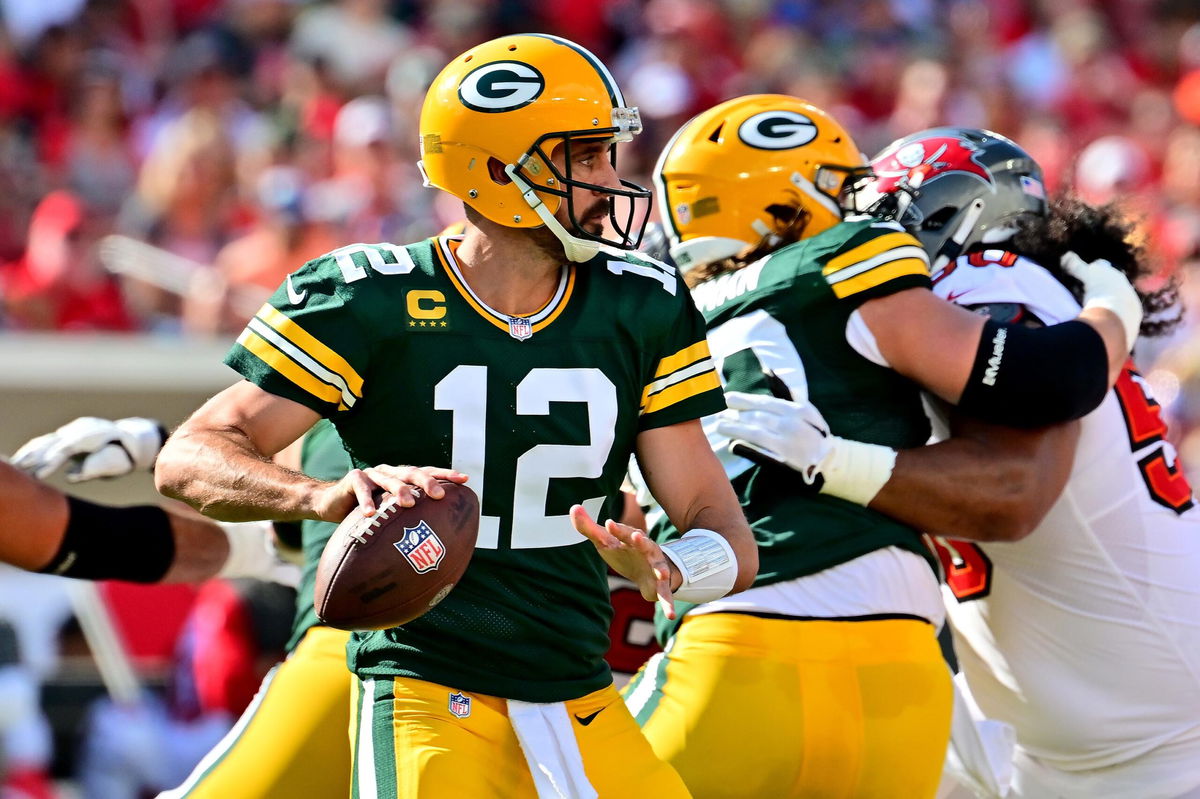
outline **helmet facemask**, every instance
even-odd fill
[[[521,190],[524,198],[555,236],[561,240],[568,259],[576,262],[588,260],[596,255],[602,245],[628,250],[638,248],[649,219],[651,191],[638,184],[619,178],[620,187],[603,186],[576,179],[573,175],[573,147],[581,143],[620,143],[629,141],[642,130],[637,108],[613,108],[614,127],[554,132],[541,135],[517,162],[504,166],[504,172]],[[583,227],[589,210],[577,208],[573,189],[578,189],[606,196],[606,227],[613,235],[595,234]],[[560,206],[566,209],[566,227],[549,209],[538,195],[544,193],[562,198]],[[561,145],[564,166],[560,169],[551,157],[556,145]],[[609,148],[609,159],[615,170],[617,158],[615,146]],[[537,174],[544,166],[551,174],[540,181]]]

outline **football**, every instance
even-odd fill
[[[440,480],[446,495],[436,501],[416,489],[416,503],[403,508],[392,494],[381,494],[375,515],[365,517],[357,507],[339,525],[324,548],[317,570],[313,603],[318,616],[326,625],[345,630],[384,629],[411,622],[444,599],[463,575],[473,553],[479,526],[479,503],[476,494],[464,485]]]

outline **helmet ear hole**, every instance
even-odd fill
[[[720,143],[720,138],[725,124],[723,120],[713,131],[709,136],[708,140],[714,143]]]
[[[501,185],[506,185],[512,182],[505,170],[505,165],[498,159],[490,156],[487,163],[489,175],[494,183]]]

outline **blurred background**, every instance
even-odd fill
[[[1200,464],[1200,280],[1193,276],[1200,264],[1200,5],[1192,0],[331,0],[3,0],[0,4],[0,419],[0,454],[79,415],[153,416],[170,426],[236,376],[219,363],[227,344],[286,274],[311,257],[352,242],[416,241],[461,218],[459,203],[422,187],[416,168],[417,119],[425,86],[451,56],[503,32],[545,31],[574,39],[601,56],[640,111],[647,131],[622,153],[624,175],[644,183],[660,148],[681,123],[719,100],[756,91],[800,95],[836,115],[869,156],[896,137],[939,123],[984,127],[1012,136],[1042,163],[1050,190],[1072,190],[1093,203],[1116,202],[1135,220],[1160,281],[1181,278],[1188,320],[1168,341],[1140,343],[1138,358],[1168,417],[1184,464]],[[168,758],[150,740],[116,733],[138,728],[101,700],[104,690],[78,630],[63,580],[0,573],[0,799],[81,795],[111,799],[149,795],[171,774],[141,774],[139,763],[169,761],[185,772],[250,698],[246,690],[281,645],[268,608],[278,598],[248,597],[242,588],[101,588],[142,680],[166,697],[159,708],[179,744]],[[2,685],[14,668],[32,676],[39,719],[13,722]],[[154,499],[148,475],[78,490],[88,498],[125,503]],[[203,630],[210,636],[243,635],[243,662],[204,667]],[[106,758],[138,778],[104,781]]]

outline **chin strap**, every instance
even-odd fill
[[[505,172],[522,193],[524,199],[556,237],[562,242],[567,260],[577,263],[589,261],[600,252],[600,243],[579,238],[570,234],[548,209],[536,191],[518,172],[515,164],[509,164],[504,167]]]

